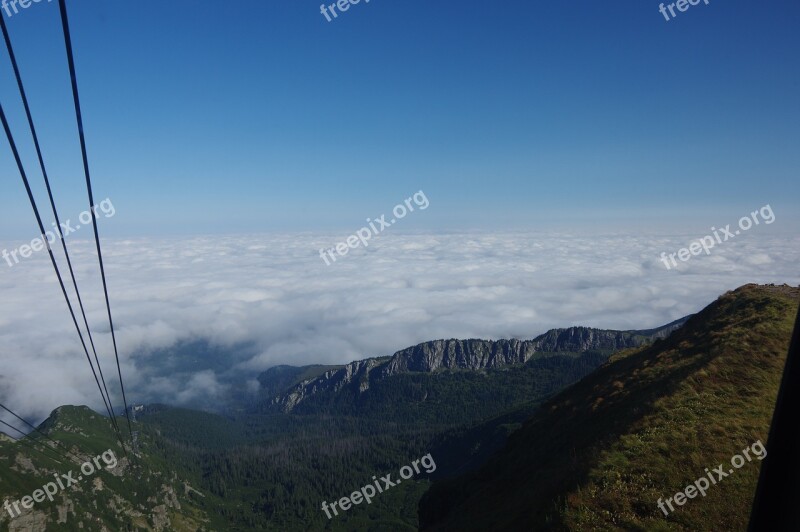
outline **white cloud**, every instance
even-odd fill
[[[655,327],[702,308],[723,292],[749,282],[799,284],[800,237],[776,237],[766,228],[759,228],[667,271],[658,255],[676,251],[698,237],[691,235],[652,238],[621,234],[602,236],[519,233],[497,234],[386,234],[326,267],[317,251],[341,241],[342,235],[281,235],[105,240],[104,253],[128,401],[203,404],[221,400],[230,389],[232,376],[241,377],[242,391],[252,390],[258,372],[276,364],[342,363],[367,356],[388,355],[404,347],[435,338],[481,338],[534,337],[550,328],[580,325],[623,329]],[[11,268],[0,262],[0,352],[4,353],[0,376],[0,401],[37,420],[62,403],[103,407],[46,255],[41,254]],[[89,241],[73,241],[74,260],[109,387],[114,388],[115,404],[120,403],[101,287]]]

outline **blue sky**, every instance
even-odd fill
[[[124,373],[132,401],[182,404],[184,389],[215,402],[236,371],[251,377],[273,364],[342,363],[434,339],[532,337],[554,327],[584,325],[626,329],[654,327],[699,310],[723,292],[748,282],[796,284],[800,234],[800,102],[800,5],[795,1],[709,0],[666,22],[652,0],[589,2],[363,0],[331,23],[320,14],[318,0],[167,0],[68,0],[96,200],[111,198],[117,215],[99,220]],[[0,350],[8,360],[0,382],[9,402],[39,420],[59,404],[97,404],[99,399],[62,303],[44,304],[27,313],[31,302],[59,296],[47,257],[41,252],[11,268],[0,263]],[[42,1],[7,17],[62,214],[74,221],[87,205],[57,2]],[[36,226],[7,146],[0,138],[0,252],[35,238]],[[431,205],[329,267],[318,257],[319,248],[332,246],[421,189]],[[84,228],[70,247],[88,314],[104,357],[112,353],[91,236]],[[757,227],[668,271],[659,258],[770,203],[777,223]],[[0,99],[8,113],[43,211],[48,207],[7,57],[0,49]],[[179,372],[159,362],[176,347],[197,342],[224,347],[228,355]]]
[[[379,0],[358,4],[330,23],[319,12],[319,3],[305,0],[176,1],[70,1],[69,8],[96,199],[111,197],[119,214],[103,225],[104,234],[116,235],[353,230],[422,188],[432,208],[403,222],[403,229],[536,229],[550,226],[671,228],[681,224],[723,223],[770,202],[780,220],[799,212],[800,76],[800,4],[786,0],[767,3],[731,0],[702,3],[666,23],[654,1],[582,2],[438,2]],[[7,18],[64,218],[76,217],[86,203],[57,3],[41,2]],[[31,239],[35,234],[34,221],[5,141],[0,147],[0,239]],[[33,182],[43,189],[5,51],[0,54],[0,98],[13,124]]]

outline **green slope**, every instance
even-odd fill
[[[127,460],[113,435],[109,420],[86,407],[63,406],[58,409],[40,426],[40,430],[66,448],[56,448],[72,462],[47,449],[55,447],[37,432],[27,439],[28,445],[6,439],[0,440],[0,496],[11,505],[54,479],[54,475],[70,474],[73,479],[83,478],[71,486],[64,480],[65,489],[57,491],[52,502],[45,499],[27,510],[20,505],[21,515],[11,516],[7,510],[0,513],[0,531],[175,530],[207,530],[208,518],[191,500],[197,497],[188,484],[166,464],[152,459],[146,453]],[[84,476],[81,465],[110,449],[117,460],[116,467],[106,469],[106,461],[99,460],[103,470]],[[107,454],[109,466],[113,464],[112,456]],[[119,419],[120,426],[124,427],[124,419]],[[149,446],[147,439],[142,445]]]
[[[689,320],[683,328],[651,346],[614,355],[606,366],[547,402],[509,441],[506,447],[477,471],[454,480],[436,482],[420,503],[422,530],[530,530],[535,529],[617,530],[745,530],[759,470],[758,460],[748,463],[708,491],[706,497],[689,501],[667,517],[656,507],[656,500],[672,496],[719,464],[730,464],[731,457],[758,440],[765,442],[800,295],[798,288],[747,285],[722,297]]]

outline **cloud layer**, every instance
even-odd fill
[[[210,406],[234,393],[250,393],[259,372],[275,364],[341,363],[369,356],[386,355],[418,342],[440,338],[529,338],[555,327],[579,325],[621,329],[654,327],[701,309],[725,291],[749,282],[799,284],[800,238],[778,236],[761,227],[667,271],[659,257],[662,251],[675,253],[698,235],[650,238],[623,234],[600,236],[524,233],[418,234],[388,233],[326,267],[317,251],[341,241],[341,235],[273,235],[115,240],[105,240],[104,253],[128,401]],[[42,253],[11,268],[0,262],[0,351],[4,355],[0,376],[0,401],[38,421],[60,404],[84,404],[103,409],[98,392],[46,255]],[[73,241],[74,261],[106,377],[117,405],[121,402],[99,278],[90,241]]]

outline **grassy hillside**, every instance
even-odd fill
[[[800,295],[797,288],[747,285],[722,297],[689,320],[683,328],[651,346],[619,353],[593,374],[550,400],[517,432],[512,435],[506,447],[478,471],[453,480],[436,482],[420,503],[422,530],[521,530],[542,529],[613,530],[745,530],[759,471],[759,461],[750,462],[708,490],[706,497],[690,500],[667,517],[656,506],[657,499],[670,497],[721,463],[728,468],[732,456],[759,439],[765,443]]]
[[[52,502],[45,498],[28,509],[18,506],[22,514],[12,517],[6,509],[0,512],[0,531],[150,530],[207,530],[208,520],[193,502],[191,487],[166,464],[155,461],[146,455],[126,459],[111,429],[109,420],[86,407],[65,407],[58,408],[39,428],[67,449],[57,448],[66,458],[50,450],[53,446],[38,433],[33,433],[27,444],[0,439],[0,495],[10,504],[32,494],[59,474],[66,488],[57,492]],[[110,453],[108,462],[100,460],[101,470],[85,477],[80,466],[110,449],[116,459],[116,467],[106,468],[113,463]],[[70,486],[60,475],[71,473],[72,478],[80,481]]]

